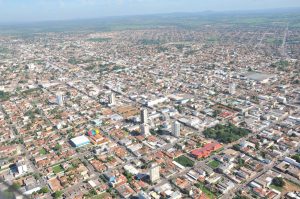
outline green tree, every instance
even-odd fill
[[[53,197],[56,199],[60,198],[62,196],[63,192],[61,191],[57,191],[53,193]]]
[[[274,179],[273,177],[272,184],[279,187],[283,187],[285,184],[285,182],[283,178],[281,177],[275,177]]]
[[[38,192],[39,194],[43,193],[44,194],[49,192],[49,189],[46,187],[42,187]]]
[[[18,183],[13,183],[11,187],[13,190],[17,190],[21,188],[21,185]]]
[[[296,154],[291,157],[299,163],[300,163],[300,154]]]
[[[54,148],[55,151],[57,151],[61,150],[62,146],[60,144],[56,144],[56,146]]]

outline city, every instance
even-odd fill
[[[223,22],[224,15],[202,23],[198,26],[193,24],[198,18],[189,22],[189,16],[168,16],[168,20],[185,21],[153,27],[149,22],[147,29],[137,24],[115,30],[97,31],[47,31],[9,34],[0,31],[0,192],[0,198],[124,198],[152,199],[167,198],[174,199],[185,198],[208,199],[219,198],[225,199],[270,198],[300,198],[300,16],[299,12],[293,12],[290,16],[286,13],[276,15],[258,14],[261,22],[253,22],[254,17],[241,14],[242,22],[235,24],[230,16]]]

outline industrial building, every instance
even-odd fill
[[[90,143],[90,141],[86,136],[82,135],[83,136],[79,136],[74,138],[70,140],[72,145],[77,148],[84,146]]]

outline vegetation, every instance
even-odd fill
[[[279,177],[275,177],[274,179],[273,177],[272,184],[273,185],[279,187],[283,187],[285,184],[285,182],[283,178]]]
[[[57,165],[53,167],[52,168],[53,172],[56,174],[64,171],[64,169],[60,166],[62,165]]]
[[[47,154],[47,152],[43,147],[40,151],[40,154],[43,155]]]
[[[78,64],[78,61],[73,57],[71,57],[68,61],[69,64],[73,64],[74,65]]]
[[[55,151],[59,151],[63,148],[62,147],[60,144],[56,144],[56,146],[54,148]]]
[[[204,184],[200,182],[199,182],[195,184],[196,187],[200,189],[201,189],[201,190],[207,197],[211,199],[215,199],[216,197],[216,195],[214,193],[204,186]]]
[[[53,193],[53,197],[56,199],[60,198],[62,196],[63,192],[61,191],[57,191]]]
[[[250,130],[242,128],[237,127],[234,125],[230,123],[229,123],[225,125],[223,125],[219,124],[214,127],[206,129],[203,133],[205,136],[205,137],[214,139],[224,143],[230,143],[235,141],[249,134],[250,132]]]
[[[244,196],[242,196],[238,195],[233,198],[234,199],[248,199],[248,197]]]
[[[126,177],[129,183],[130,182],[131,182],[133,178],[133,175],[130,173],[126,171],[125,170],[124,174]]]
[[[185,156],[183,154],[182,156],[175,158],[174,161],[178,162],[180,164],[185,167],[190,167],[194,166],[194,161],[193,161]]]
[[[145,45],[159,45],[160,43],[160,41],[158,40],[151,40],[147,39],[143,39],[139,41],[140,44]]]
[[[299,163],[300,163],[300,153],[293,155],[291,158],[295,160]]]
[[[97,195],[97,191],[94,189],[92,189],[86,194],[84,195],[88,198],[91,198]]]
[[[43,187],[37,192],[40,194],[44,193],[43,194],[50,192],[49,191],[49,189],[47,187]]]
[[[8,92],[0,91],[0,100],[8,100],[10,96]]]
[[[11,187],[13,190],[17,190],[21,188],[21,185],[18,183],[13,183]]]
[[[271,67],[276,68],[281,71],[285,71],[288,66],[289,66],[289,62],[285,60],[281,60],[277,62],[270,65]]]
[[[280,192],[282,192],[283,188],[284,187],[277,186],[273,184],[271,184],[270,187],[271,188],[276,190]]]
[[[217,167],[221,164],[217,161],[215,160],[213,160],[207,164],[209,165],[209,166],[214,169],[219,168]]]
[[[245,165],[245,160],[244,160],[240,158],[238,158],[237,163],[238,161],[238,166],[241,167]]]
[[[95,42],[107,42],[113,40],[110,38],[91,38],[86,41]]]

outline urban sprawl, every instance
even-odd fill
[[[31,198],[45,199],[52,198],[127,198],[150,199],[168,198],[172,199],[187,198],[205,199],[210,198],[234,199],[261,198],[300,198],[300,64],[300,29],[278,22],[268,26],[246,26],[204,25],[199,29],[188,29],[176,27],[166,27],[98,32],[45,32],[28,35],[15,35],[1,34],[0,42],[0,197]]]

